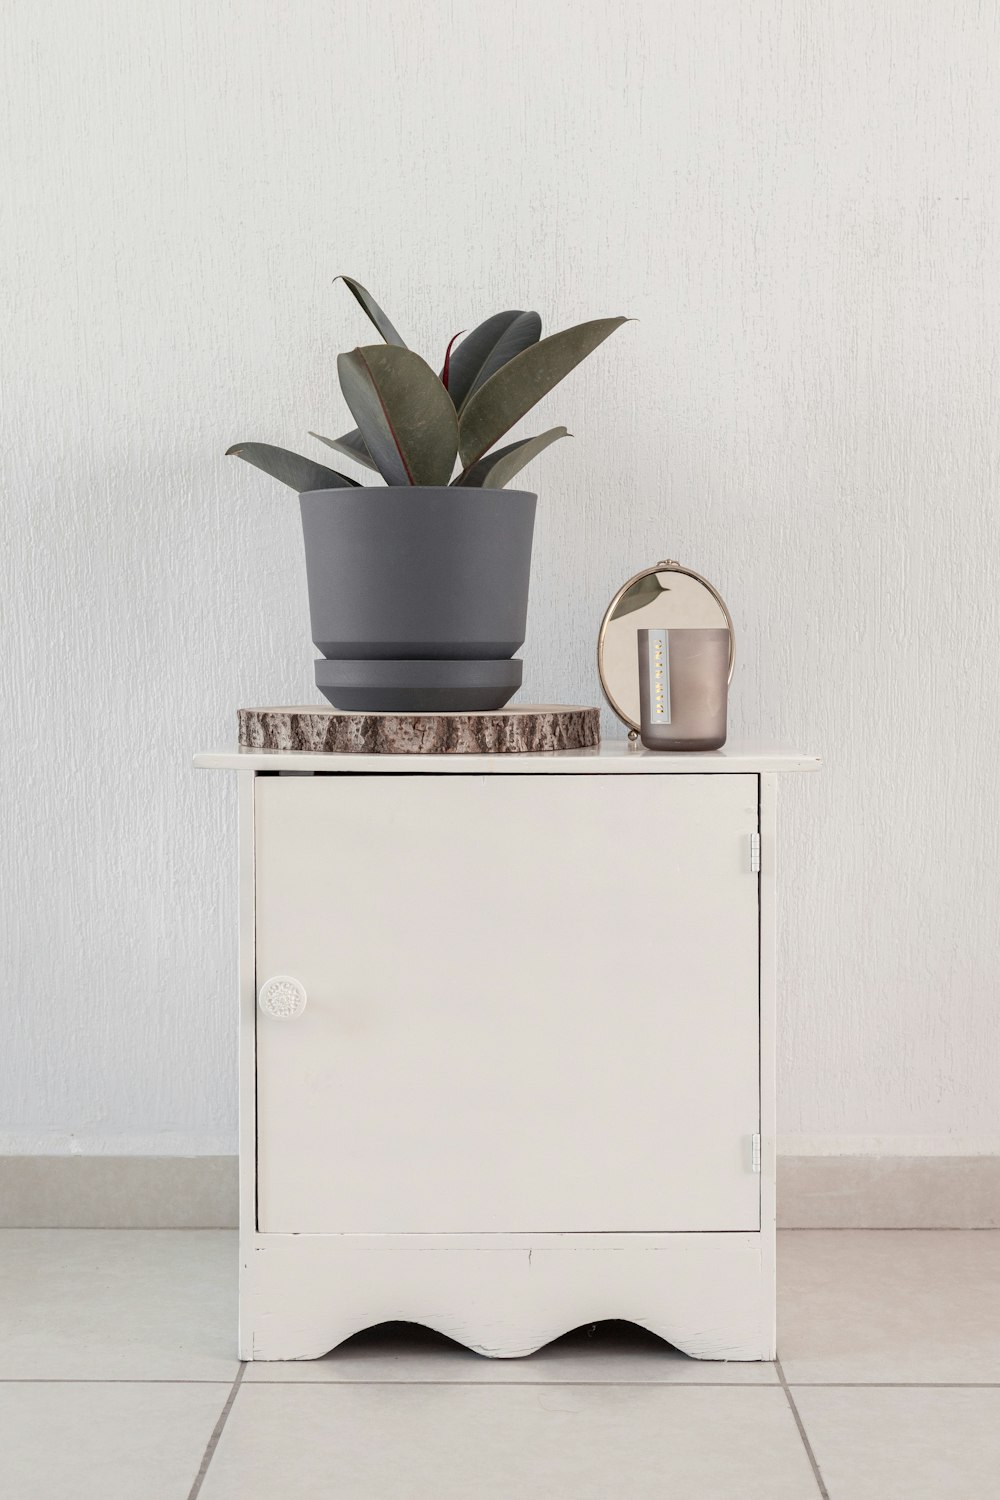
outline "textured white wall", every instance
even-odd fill
[[[241,437],[309,445],[305,430],[344,427],[333,355],[371,335],[334,274],[346,270],[368,282],[414,345],[436,358],[450,333],[505,305],[538,307],[549,327],[620,311],[636,317],[530,419],[577,433],[533,470],[541,501],[525,679],[530,698],[594,701],[593,640],[605,600],[625,575],[667,553],[717,580],[741,630],[733,734],[783,738],[827,756],[825,774],[786,785],[782,842],[781,1126],[808,1148],[855,1136],[970,1150],[998,1142],[999,987],[996,601],[999,277],[998,6],[933,0],[788,5],[764,0],[340,0],[79,0],[7,0],[1,10],[2,349],[4,783],[1,1122],[10,1149],[226,1150],[234,1137],[234,785],[189,768],[193,750],[232,742],[237,704],[315,699],[295,499],[222,452]]]

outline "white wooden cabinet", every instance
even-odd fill
[[[198,757],[198,763],[241,771],[241,1357],[252,1359],[315,1358],[361,1328],[395,1318],[425,1323],[487,1355],[520,1356],[583,1322],[629,1317],[700,1358],[764,1359],[774,1354],[773,965],[773,822],[776,773],[816,766],[811,758],[749,749],[690,756],[633,752],[617,746],[598,751],[492,756],[380,756],[242,752]],[[259,1009],[257,995],[276,976],[307,999],[302,1013],[280,1019]]]

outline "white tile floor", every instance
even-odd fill
[[[781,1235],[779,1366],[707,1365],[680,1356],[639,1330],[609,1324],[569,1336],[527,1360],[489,1362],[419,1329],[378,1330],[359,1337],[321,1362],[241,1367],[233,1354],[236,1246],[226,1231],[0,1231],[0,1493],[4,1500],[469,1500],[813,1500],[985,1500],[1000,1493],[1000,1231],[797,1231]]]

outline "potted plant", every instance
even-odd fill
[[[343,710],[432,712],[500,709],[521,685],[522,662],[512,658],[524,641],[536,495],[504,488],[529,461],[567,432],[563,426],[495,448],[495,444],[554,386],[626,320],[619,317],[586,322],[543,339],[537,312],[503,311],[449,342],[440,374],[408,347],[371,295],[353,278],[342,278],[385,342],[338,355],[339,382],[357,427],[340,438],[312,437],[382,477],[385,485],[367,485],[315,461],[269,444],[239,442],[228,450],[300,492],[313,640],[324,658],[316,662],[316,684],[334,706]]]

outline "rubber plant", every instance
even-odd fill
[[[620,317],[596,319],[541,338],[541,320],[537,312],[514,310],[494,314],[464,336],[458,334],[449,342],[439,374],[408,346],[369,292],[350,276],[341,277],[384,341],[338,355],[340,387],[357,427],[337,439],[309,433],[330,448],[382,477],[388,486],[445,486],[503,488],[523,467],[559,438],[569,435],[564,426],[494,447],[535,405],[627,319]],[[359,486],[361,482],[309,458],[269,444],[244,441],[227,450],[299,492]]]

